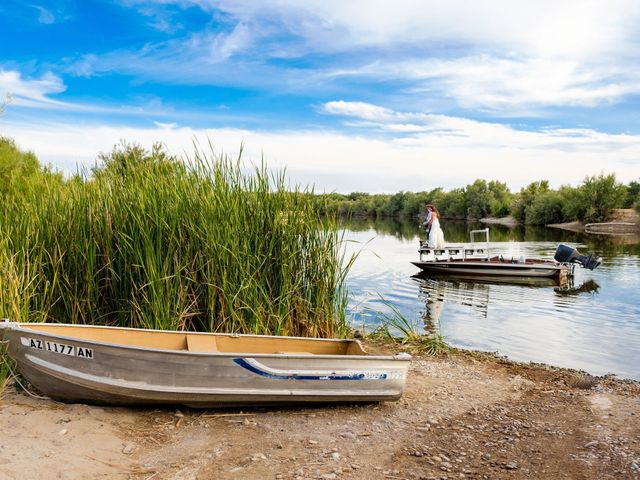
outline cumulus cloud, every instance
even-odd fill
[[[39,158],[69,172],[75,172],[79,165],[92,166],[99,152],[108,151],[122,139],[138,142],[147,147],[160,140],[176,154],[192,153],[194,138],[207,146],[209,138],[217,151],[235,155],[243,142],[245,160],[259,163],[263,156],[271,168],[286,168],[292,184],[315,185],[316,190],[349,192],[354,191],[389,192],[404,190],[418,191],[442,186],[446,188],[460,187],[479,178],[508,179],[509,187],[516,189],[538,179],[549,179],[554,186],[579,183],[585,176],[603,171],[616,173],[619,180],[626,182],[637,179],[637,160],[640,156],[640,135],[613,135],[591,130],[550,129],[539,132],[520,131],[508,126],[445,117],[429,121],[434,123],[431,130],[387,136],[374,137],[349,133],[305,131],[285,131],[271,132],[235,129],[199,129],[161,125],[148,128],[81,124],[4,124],[0,118],[3,134],[13,137],[24,147],[35,151]],[[390,119],[375,117],[381,125],[392,125],[394,111]]]

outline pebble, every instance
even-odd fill
[[[332,460],[337,461],[340,459],[340,454],[336,452],[334,452],[331,454]]]
[[[58,435],[63,436],[67,434],[68,432],[68,430],[67,429],[63,429],[58,432]]]
[[[323,474],[320,478],[323,480],[335,480],[337,477],[338,476],[334,473],[326,473],[328,474]]]
[[[314,440],[308,440],[308,443],[311,445],[317,445],[318,443],[318,441]]]
[[[127,455],[131,454],[135,451],[136,447],[136,445],[135,444],[131,442],[128,442],[124,444],[122,451],[123,454]]]
[[[349,431],[348,431],[340,434],[340,436],[346,439],[355,439],[356,437],[356,436],[353,432]]]
[[[514,462],[510,462],[505,465],[505,468],[509,470],[514,470],[518,468],[517,464]]]
[[[487,453],[486,453],[482,455],[482,459],[487,461],[491,459],[492,458],[491,454]]]

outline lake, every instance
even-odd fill
[[[358,257],[348,276],[349,302],[349,319],[354,328],[370,331],[379,326],[390,302],[420,331],[437,329],[448,344],[461,348],[494,352],[514,360],[539,362],[582,370],[598,375],[612,373],[624,378],[640,379],[640,238],[636,236],[589,235],[542,227],[518,227],[490,226],[491,252],[510,257],[552,257],[558,244],[564,243],[576,248],[582,253],[594,252],[603,258],[603,264],[593,272],[577,266],[574,280],[565,286],[546,281],[540,284],[481,283],[462,279],[442,278],[415,278],[420,270],[409,262],[418,259],[418,240],[425,238],[416,221],[412,223],[393,220],[351,220],[344,226],[348,253],[358,252]],[[444,221],[442,226],[447,243],[469,242],[469,231],[485,225]]]

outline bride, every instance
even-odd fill
[[[437,209],[431,204],[426,204],[426,212],[425,219],[423,223],[427,231],[428,239],[428,245],[432,248],[444,248],[445,244],[444,235],[440,226],[440,222],[439,221],[440,215]]]

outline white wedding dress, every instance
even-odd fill
[[[445,244],[444,235],[442,230],[440,226],[439,220],[437,217],[432,220],[431,226],[428,237],[428,244],[431,248],[435,248],[439,249],[444,248]]]

